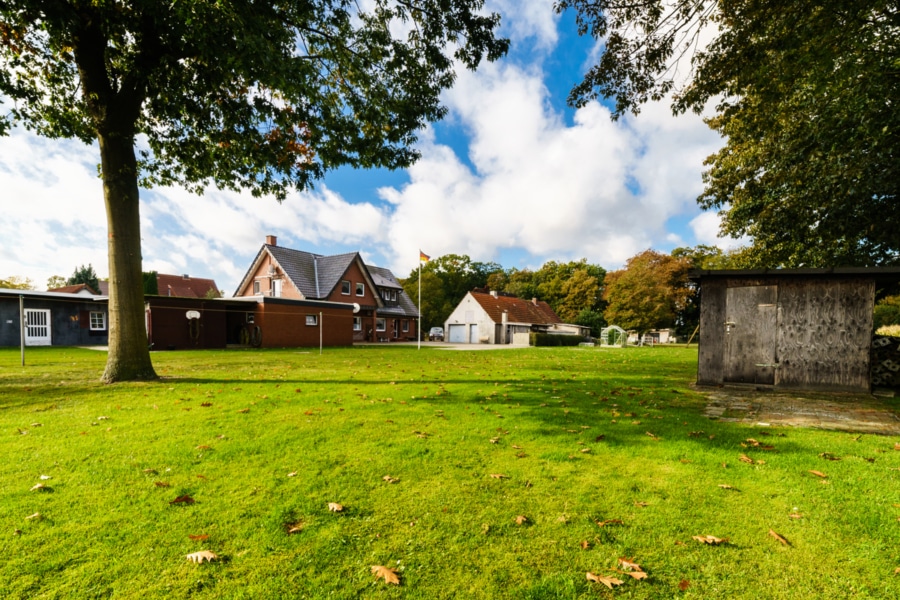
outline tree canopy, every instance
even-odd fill
[[[95,293],[99,293],[100,289],[98,277],[92,265],[90,264],[86,266],[82,265],[80,267],[76,267],[72,275],[66,281],[66,285],[71,285],[84,284],[91,288]]]
[[[641,103],[673,95],[673,112],[702,111],[713,101],[717,115],[707,122],[726,139],[725,146],[706,160],[705,190],[698,200],[703,207],[722,211],[724,234],[752,237],[751,266],[790,266],[883,265],[900,263],[900,206],[898,202],[900,119],[895,100],[900,97],[900,13],[894,0],[693,0],[626,2],[619,0],[559,0],[557,10],[575,9],[581,32],[605,41],[604,53],[569,97],[576,106],[598,97],[614,99],[616,117],[639,110]],[[715,37],[707,46],[702,43],[708,33]]]
[[[633,329],[642,334],[651,329],[672,327],[676,325],[678,316],[685,307],[693,291],[687,278],[688,270],[693,267],[690,259],[668,255],[652,250],[647,250],[630,258],[623,269],[607,273],[604,298],[608,303],[604,313],[607,322],[626,329]]]
[[[33,282],[29,278],[14,275],[7,278],[0,278],[0,288],[5,289],[33,290],[34,288]]]
[[[144,336],[139,207],[139,185],[178,185],[200,192],[209,184],[283,198],[292,189],[304,189],[336,166],[403,168],[418,158],[412,145],[424,124],[446,114],[438,96],[453,83],[456,65],[475,69],[483,59],[495,60],[507,51],[508,41],[494,36],[500,17],[482,12],[483,0],[370,0],[364,12],[354,0],[241,0],[162,2],[151,0],[7,0],[0,4],[0,102],[10,103],[0,118],[0,134],[17,123],[50,138],[75,138],[98,145],[109,232],[110,313],[109,356],[103,380],[155,378]]]

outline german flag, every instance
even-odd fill
[[[430,259],[430,257],[420,250],[420,262],[427,263]]]

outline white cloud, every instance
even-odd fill
[[[690,221],[689,225],[693,232],[698,244],[717,246],[725,250],[733,249],[742,246],[750,244],[751,240],[745,237],[736,239],[729,237],[720,237],[721,217],[717,212],[708,211],[700,214]]]
[[[427,136],[422,146],[423,159],[409,170],[411,182],[401,189],[381,189],[381,195],[395,206],[390,219],[393,256],[401,273],[408,269],[417,247],[427,247],[433,254],[465,253],[485,259],[495,256],[500,248],[518,247],[535,256],[565,260],[585,257],[604,266],[619,266],[629,257],[667,236],[666,220],[691,210],[700,187],[699,164],[720,142],[694,114],[673,120],[664,107],[649,107],[644,116],[612,122],[607,109],[593,102],[577,112],[572,127],[551,110],[540,72],[528,72],[511,65],[489,65],[475,74],[465,73],[445,98],[453,113],[470,135],[468,159],[471,168],[449,149]]]

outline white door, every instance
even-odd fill
[[[36,346],[51,345],[50,309],[25,309],[25,342],[27,346]]]
[[[470,331],[469,338],[469,343],[474,343],[472,344],[478,343],[478,324],[469,324]]]
[[[465,343],[466,329],[465,325],[459,324],[455,325],[448,325],[448,341],[452,343]]]

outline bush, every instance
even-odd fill
[[[900,325],[900,296],[889,296],[877,302],[874,309],[874,325],[876,330],[885,326],[896,325]]]
[[[531,333],[529,344],[532,346],[576,346],[580,343],[585,341],[583,337],[578,335],[560,334]]]

